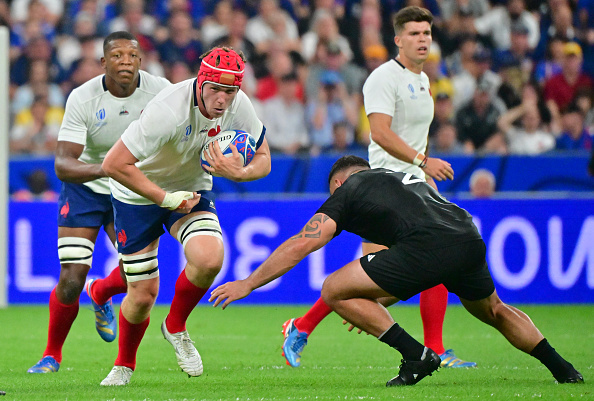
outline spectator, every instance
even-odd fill
[[[458,19],[459,15],[469,15],[474,18],[478,18],[488,12],[490,8],[489,0],[467,0],[463,1],[457,0],[441,0],[439,3],[442,17],[447,26],[455,25],[453,26],[457,27],[461,25]]]
[[[220,37],[228,35],[232,22],[232,4],[230,0],[223,0],[216,3],[212,16],[206,16],[203,20],[201,26],[200,35],[202,43],[207,47],[210,48],[214,40]]]
[[[152,37],[158,22],[154,17],[145,13],[145,4],[144,0],[123,0],[121,6],[121,14],[110,22],[109,28],[111,32],[122,31],[127,31],[137,36],[144,37],[143,39]],[[139,38],[139,44],[141,41]]]
[[[493,104],[490,85],[485,81],[481,81],[477,87],[472,100],[459,111],[456,116],[456,125],[460,139],[468,152],[477,151],[483,153],[492,153],[505,154],[507,151],[505,139],[502,133],[498,132],[497,123],[500,113],[498,109]]]
[[[291,73],[295,70],[295,67],[289,53],[283,50],[278,50],[268,54],[266,61],[266,65],[268,74],[258,80],[256,90],[256,98],[260,101],[264,101],[271,98],[276,95],[281,77]],[[299,84],[297,97],[303,100],[303,88]]]
[[[494,58],[495,62],[493,67],[495,71],[499,71],[504,66],[501,64],[514,64],[518,66],[521,82],[524,83],[529,80],[534,67],[534,62],[532,57],[528,40],[529,31],[527,27],[521,23],[514,23],[511,28],[510,45],[509,49],[497,51]]]
[[[340,47],[342,54],[344,54],[347,60],[352,59],[353,53],[347,39],[343,36],[339,34],[339,29],[336,21],[333,15],[327,9],[319,9],[314,14],[311,29],[302,36],[301,41],[302,45],[301,49],[301,53],[304,57],[306,61],[311,62],[314,58],[319,43],[327,44],[331,42],[335,43]]]
[[[562,72],[562,67],[564,56],[564,41],[558,36],[552,36],[547,43],[547,49],[545,55],[545,59],[537,63],[534,72],[534,79],[539,83],[540,87],[544,87],[545,82],[553,76]]]
[[[98,60],[103,56],[103,40],[97,36],[97,26],[96,21],[92,15],[86,12],[81,12],[76,15],[74,26],[74,35],[63,35],[58,41],[57,48],[57,56],[61,65],[66,71],[70,71],[74,66],[72,64],[84,57],[89,57]]]
[[[332,42],[327,44],[321,44],[318,48],[319,53],[317,61],[310,65],[309,76],[305,90],[307,99],[316,99],[320,87],[319,83],[321,74],[325,71],[334,71],[338,73],[342,81],[345,85],[348,93],[354,100],[361,96],[363,83],[367,75],[363,69],[348,61],[337,43]]]
[[[592,148],[592,152],[590,160],[588,166],[588,171],[591,176],[594,177],[594,145]]]
[[[261,68],[262,61],[258,56],[256,49],[253,43],[245,37],[245,33],[247,22],[247,16],[243,10],[235,9],[232,12],[226,34],[214,39],[214,41],[210,47],[221,46],[229,46],[235,49],[242,50],[247,60],[253,65],[255,69]]]
[[[562,120],[563,132],[557,137],[556,144],[556,150],[592,150],[592,135],[584,128],[584,117],[579,107],[575,104],[571,104],[562,115]]]
[[[164,42],[158,45],[157,49],[164,64],[171,64],[177,61],[182,61],[189,65],[193,72],[199,68],[200,57],[203,51],[202,45],[197,39],[197,34],[193,27],[191,17],[185,12],[181,11],[177,11],[170,16],[168,27],[168,34],[169,38]]]
[[[50,107],[45,97],[38,97],[33,102],[30,108],[22,111],[16,116],[14,125],[10,134],[10,152],[13,154],[27,154],[42,155],[54,153],[57,143],[57,138],[64,113],[64,108]]]
[[[501,84],[501,77],[490,69],[492,60],[490,51],[479,47],[472,56],[470,62],[467,62],[465,66],[466,69],[452,78],[452,84],[454,89],[453,102],[455,110],[460,109],[463,105],[468,103],[473,97],[477,87],[477,83],[479,80],[483,82],[485,86],[489,88],[491,96],[495,96]],[[496,100],[501,104],[496,106],[501,110],[504,108],[500,100]]]
[[[286,42],[279,45],[285,50],[298,50],[299,36],[296,23],[285,11],[279,8],[278,0],[262,0],[259,2],[258,15],[248,20],[246,31],[247,38],[255,45],[258,52],[262,54],[270,51],[273,47],[274,43],[281,39]]]
[[[443,155],[447,154],[451,155],[456,154],[461,154],[465,153],[465,149],[458,139],[456,127],[451,123],[445,123],[440,125],[434,135],[429,141],[429,154],[433,155],[438,154]]]
[[[525,9],[525,4],[524,0],[507,0],[505,6],[496,6],[481,17],[474,20],[474,27],[479,34],[490,38],[495,48],[499,50],[505,50],[510,48],[511,40],[511,27],[513,23],[521,23],[526,26],[529,31],[528,38],[530,49],[534,49],[538,44],[540,36],[538,21],[530,12]]]
[[[48,41],[53,42],[56,35],[55,21],[52,18],[43,2],[39,0],[30,0],[27,6],[27,16],[25,20],[13,24],[11,28],[14,38],[20,47],[24,47],[30,38],[31,30],[32,26],[37,27],[35,31],[37,35],[43,35]]]
[[[267,138],[270,149],[274,152],[278,152],[291,155],[307,148],[309,144],[309,138],[305,121],[305,110],[303,105],[297,96],[297,92],[299,83],[296,72],[290,72],[280,78],[277,94],[262,104],[262,119],[264,124],[267,128]]]
[[[450,124],[454,117],[454,110],[452,100],[452,92],[446,88],[435,92],[431,92],[435,94],[434,107],[434,117],[429,128],[429,138],[433,137],[442,125]]]
[[[16,23],[27,20],[31,15],[31,3],[37,3],[39,4],[32,7],[38,7],[40,4],[45,10],[42,12],[45,14],[44,18],[51,26],[56,27],[64,11],[64,2],[60,0],[11,0],[11,18]]]
[[[573,14],[567,0],[555,1],[556,2],[550,1],[553,8],[551,13],[543,15],[541,19],[541,36],[540,41],[535,51],[535,55],[537,59],[541,59],[545,53],[547,46],[551,39],[556,37],[563,41],[563,42],[574,41],[578,39],[578,31],[573,25]]]
[[[552,149],[555,147],[555,139],[553,135],[544,130],[538,107],[534,98],[532,101],[526,100],[521,104],[511,109],[505,113],[499,118],[498,125],[499,130],[506,135],[508,142],[508,149],[511,154],[526,154],[533,155],[543,153]],[[520,119],[520,126],[518,127],[513,124]]]
[[[31,39],[26,46],[23,54],[18,58],[14,62],[11,66],[10,73],[10,84],[18,86],[26,84],[31,63],[37,60],[42,60],[49,64],[50,82],[60,83],[64,78],[64,72],[57,60],[57,58],[51,43],[44,36],[38,36]]]
[[[543,93],[549,107],[555,114],[567,107],[573,99],[578,88],[593,88],[593,82],[590,76],[582,72],[583,53],[579,44],[575,42],[568,42],[563,47],[563,52],[564,56],[562,66],[562,72],[555,75],[545,82]]]
[[[65,103],[65,98],[59,86],[56,84],[49,82],[49,74],[47,61],[39,60],[31,62],[27,83],[17,88],[11,103],[11,112],[13,116],[25,109],[30,108],[36,96],[46,96],[50,107],[62,107]]]
[[[476,198],[489,198],[493,196],[495,192],[496,186],[496,180],[494,174],[490,171],[486,169],[481,168],[476,170],[471,174],[469,182],[469,186],[471,195]]]
[[[166,78],[173,84],[181,82],[194,76],[194,74],[186,63],[182,61],[177,61],[167,67]]]
[[[324,151],[330,150],[334,145],[334,125],[338,123],[349,122],[347,138],[345,142],[350,145],[354,139],[354,128],[357,123],[358,115],[356,105],[347,93],[346,86],[342,78],[338,72],[329,70],[322,73],[319,78],[320,89],[316,98],[309,100],[306,106],[306,119],[311,135],[311,154],[315,156]]]
[[[472,68],[471,66],[474,62],[473,57],[479,49],[479,44],[475,34],[461,34],[456,36],[456,47],[453,53],[445,58],[446,68],[450,76],[458,75]]]
[[[27,188],[23,188],[16,191],[11,195],[11,199],[19,202],[40,200],[43,201],[56,202],[58,199],[58,193],[52,189],[46,171],[41,169],[36,169],[27,175]]]
[[[588,132],[593,133],[594,131],[594,115],[593,98],[594,94],[592,90],[588,88],[581,88],[577,90],[574,100],[575,104],[579,107],[584,118],[584,125]]]

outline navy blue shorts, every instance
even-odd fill
[[[82,184],[63,182],[58,202],[59,209],[58,220],[58,226],[78,228],[79,227],[97,227],[106,226],[114,222],[114,213],[110,195],[96,193],[86,186]]]
[[[187,214],[175,212],[159,206],[155,204],[145,205],[133,205],[122,202],[112,197],[115,219],[115,226],[118,244],[118,252],[127,255],[140,251],[157,239],[165,232],[164,227],[169,231],[175,222],[187,215]],[[197,191],[201,196],[199,203],[193,208],[191,212],[205,211],[217,214],[214,202],[215,196],[211,191]]]

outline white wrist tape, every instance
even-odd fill
[[[412,162],[412,164],[417,165],[415,166],[420,166],[423,161],[425,158],[425,156],[419,152],[415,157]]]
[[[193,199],[193,193],[185,191],[177,191],[172,193],[167,192],[161,205],[160,206],[167,209],[171,210],[175,210],[181,206],[184,201],[188,200]]]

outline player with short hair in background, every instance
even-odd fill
[[[449,163],[440,159],[427,156],[429,127],[433,119],[434,105],[427,76],[423,71],[423,65],[429,54],[432,41],[431,31],[433,16],[427,9],[410,6],[400,10],[394,18],[395,43],[399,50],[398,56],[375,69],[367,79],[363,87],[364,103],[370,124],[369,160],[372,167],[412,173],[423,179],[436,189],[434,179],[440,180],[453,179],[454,172]],[[442,284],[421,292],[420,307],[423,324],[425,344],[440,354],[443,367],[474,367],[477,363],[464,361],[456,357],[452,349],[446,350],[443,344],[442,332],[448,297],[448,292]],[[289,365],[296,367],[300,365],[302,352],[308,337],[319,323],[333,310],[320,298],[304,316],[286,321],[283,325],[284,342],[283,353]],[[385,248],[381,245],[370,243],[364,239],[362,249],[364,255]],[[389,305],[391,300],[383,299],[384,305]]]
[[[250,181],[264,177],[270,172],[271,160],[264,127],[247,95],[240,89],[244,73],[244,55],[230,48],[217,47],[204,54],[197,77],[178,83],[161,92],[148,104],[139,120],[132,123],[104,159],[103,168],[110,177],[118,243],[128,284],[128,292],[122,303],[119,316],[120,330],[118,355],[113,368],[100,385],[119,386],[128,384],[136,365],[137,350],[149,323],[150,311],[158,294],[159,276],[157,257],[159,238],[164,232],[163,227],[183,245],[187,263],[176,283],[170,312],[161,325],[162,334],[174,347],[178,364],[189,376],[200,376],[203,371],[202,360],[186,330],[186,319],[209,288],[222,266],[224,249],[221,229],[215,208],[211,175],[203,171],[200,162],[200,151],[207,141],[222,131],[237,129],[248,132],[255,138],[257,150],[250,164],[244,166],[242,158],[234,147],[232,157],[224,157],[216,140],[206,159],[208,172],[236,181]]]
[[[398,375],[387,382],[387,386],[413,385],[440,368],[441,359],[435,351],[417,341],[398,325],[379,300],[392,297],[395,302],[408,299],[424,290],[441,284],[459,297],[465,309],[478,319],[498,330],[513,346],[537,359],[547,367],[558,383],[583,383],[583,377],[573,366],[556,352],[527,315],[518,309],[501,301],[497,294],[486,260],[486,246],[469,212],[446,200],[424,180],[410,173],[398,172],[382,168],[370,169],[368,161],[356,156],[343,156],[333,166],[329,175],[330,196],[299,233],[285,241],[246,279],[223,284],[212,291],[210,300],[224,309],[229,303],[247,296],[254,290],[283,275],[311,253],[321,248],[344,230],[383,245],[384,249],[366,255],[349,263],[330,275],[323,284],[322,295],[324,302],[348,322],[374,336],[402,354],[403,359]]]
[[[60,277],[57,285],[50,294],[49,307],[50,314],[47,345],[41,360],[28,370],[29,373],[58,372],[62,358],[62,347],[79,310],[79,298],[92,263],[94,247],[99,230],[103,226],[112,243],[115,243],[114,219],[107,176],[101,167],[105,155],[132,121],[138,118],[146,105],[160,90],[171,84],[166,79],[153,76],[140,70],[141,60],[140,48],[136,38],[128,32],[119,31],[112,33],[105,38],[103,46],[104,55],[100,61],[106,73],[90,80],[72,91],[67,101],[64,118],[59,133],[55,161],[55,168],[58,178],[63,182],[59,200],[58,231],[58,253],[61,265]],[[126,292],[126,283],[120,273],[120,268],[116,268],[102,281],[91,280],[86,287],[95,309],[97,331],[104,340],[110,342],[117,337],[117,323],[113,315],[111,296]]]

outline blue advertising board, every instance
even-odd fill
[[[498,199],[494,200],[460,200],[456,202],[471,213],[487,244],[489,265],[499,294],[504,301],[512,303],[594,303],[594,199],[557,199],[541,200]],[[282,242],[300,230],[323,202],[324,198],[292,199],[263,199],[246,200],[218,200],[217,205],[225,240],[225,262],[215,284],[246,277]],[[57,234],[56,220],[57,204],[48,202],[19,203],[12,201],[9,205],[9,243],[8,298],[10,304],[25,303],[46,303],[50,293],[58,280],[60,268],[56,250]],[[360,238],[344,232],[325,247],[310,255],[287,274],[256,291],[241,302],[260,304],[311,304],[318,298],[325,276],[361,255]],[[185,265],[182,248],[168,235],[163,235],[159,251],[161,286],[157,303],[167,304],[171,301],[176,278]],[[107,236],[102,231],[97,242],[90,276],[103,277],[117,265],[117,255]],[[81,302],[89,302],[84,293]],[[455,303],[456,297],[450,295],[450,299]]]

